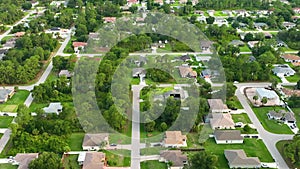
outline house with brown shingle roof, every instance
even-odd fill
[[[210,108],[210,112],[215,113],[217,113],[228,112],[229,110],[226,104],[224,104],[224,102],[220,99],[208,99],[208,103]]]
[[[182,78],[196,78],[197,76],[197,72],[192,69],[191,67],[187,66],[179,66],[179,72]]]
[[[214,133],[214,137],[217,144],[242,144],[243,142],[243,137],[241,135],[241,131],[239,130],[215,130]]]
[[[187,163],[187,155],[181,154],[183,153],[179,150],[165,150],[167,151],[162,151],[160,152],[160,156],[159,161],[162,162],[169,163],[167,162],[172,162],[172,165],[168,167],[170,168],[168,169],[182,169]]]
[[[227,160],[228,160],[228,164],[230,168],[259,168],[261,167],[261,163],[258,157],[247,157],[246,153],[241,149],[237,150],[224,150],[224,153]]]
[[[87,43],[83,42],[73,42],[72,45],[74,48],[75,53],[79,53],[80,51],[80,50],[84,49],[85,46],[87,46]]]
[[[29,165],[30,162],[35,159],[38,158],[38,153],[19,153],[15,156],[14,160],[16,160],[13,163],[13,165],[18,165],[18,169],[28,169]]]
[[[211,118],[209,119],[210,123],[212,129],[234,129],[235,124],[230,113],[211,113]]]
[[[85,160],[83,162],[82,169],[104,169],[105,163],[105,154],[101,152],[87,152],[85,156]]]
[[[295,64],[295,65],[299,65],[300,63],[300,57],[296,55],[290,54],[283,54],[285,55],[281,55],[281,59],[282,58],[286,61],[284,62],[289,62]]]
[[[109,144],[109,135],[108,133],[104,133],[92,134],[87,133],[86,135],[85,133],[84,139],[82,145],[82,149],[85,150],[91,151],[95,150],[97,151],[105,146]]]
[[[166,131],[164,140],[163,141],[163,146],[166,147],[171,147],[175,148],[180,147],[186,147],[187,145],[187,139],[186,135],[182,135],[182,132],[180,131]]]

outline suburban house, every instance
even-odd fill
[[[202,52],[211,53],[210,49],[212,48],[212,44],[213,44],[211,41],[207,40],[204,40],[200,41],[200,50],[201,48]]]
[[[146,70],[143,68],[133,68],[132,71],[132,76],[133,78],[144,77],[146,74]]]
[[[284,54],[280,56],[282,57],[280,58],[282,58],[286,61],[284,62],[288,62],[298,65],[296,64],[300,64],[300,57],[296,55],[290,54]]]
[[[281,65],[276,65],[272,70],[275,75],[279,77],[288,76],[293,76],[296,72],[287,64],[283,64]]]
[[[235,128],[235,124],[230,113],[210,113],[208,119],[209,117],[210,124],[212,129],[233,129]]]
[[[208,15],[210,16],[214,16],[215,12],[215,10],[207,10]]]
[[[300,14],[300,8],[298,7],[294,8],[293,7],[293,11],[297,14]]]
[[[225,18],[221,17],[216,17],[214,23],[212,24],[215,24],[219,26],[226,25],[227,27],[228,23],[228,22]]]
[[[163,3],[163,0],[154,0],[154,3],[161,5],[163,5],[164,1]]]
[[[196,78],[197,76],[197,72],[192,69],[191,67],[187,66],[179,66],[179,72],[182,78]]]
[[[293,113],[292,112],[288,112],[284,110],[280,110],[277,112],[273,110],[271,111],[269,111],[267,115],[269,119],[273,119],[287,124],[289,123],[294,124],[296,121],[296,119]]]
[[[200,61],[204,62],[208,62],[211,58],[211,56],[195,56],[195,60],[198,62],[202,62]]]
[[[297,25],[295,23],[289,22],[283,22],[282,25],[288,30],[293,28]]]
[[[65,77],[69,79],[70,78],[73,76],[73,73],[69,72],[71,71],[65,70],[61,70],[59,73],[59,77],[65,76]]]
[[[87,46],[87,43],[83,42],[73,42],[72,44],[74,48],[75,53],[79,53],[80,51],[84,49],[85,46]]]
[[[164,98],[173,97],[176,99],[181,99],[183,100],[187,98],[188,96],[188,92],[182,88],[180,87],[174,87],[174,90],[169,91],[163,94],[164,96]]]
[[[186,147],[187,145],[186,140],[187,142],[187,138],[186,135],[182,135],[181,131],[166,131],[164,140],[163,141],[163,146],[166,147],[178,148],[179,147]]]
[[[264,32],[264,35],[266,39],[270,39],[274,36],[272,34],[268,32]]]
[[[8,99],[12,97],[14,93],[14,90],[13,89],[9,89],[4,88],[0,89],[0,103],[5,103]]]
[[[230,45],[237,46],[235,47],[242,46],[244,45],[244,42],[240,40],[233,40],[228,44]]]
[[[43,109],[45,113],[54,113],[58,115],[60,114],[58,113],[61,113],[63,109],[63,107],[60,102],[56,102],[54,103],[50,103],[48,107],[44,107]]]
[[[228,112],[228,108],[226,104],[225,105],[221,99],[208,99],[208,103],[210,110],[210,112],[215,113],[219,113]]]
[[[259,43],[259,41],[250,41],[246,44],[248,44],[249,48],[253,48],[255,45]]]
[[[217,144],[242,144],[243,142],[243,136],[241,136],[241,131],[239,130],[215,130],[214,133],[214,138]]]
[[[25,32],[16,32],[15,35],[15,37],[21,37],[25,35]]]
[[[78,160],[77,160],[79,163],[79,165],[82,165],[82,169],[104,169],[105,165],[105,154],[101,152],[87,152],[79,154]]]
[[[104,23],[115,23],[116,21],[116,17],[103,17]]]
[[[265,23],[261,22],[257,22],[255,23],[254,24],[254,28],[259,29],[264,29],[268,28],[268,25]]]
[[[179,59],[183,61],[183,62],[192,61],[191,57],[188,55],[182,55],[182,57],[181,55]]]
[[[139,55],[141,56],[139,56],[136,58],[131,59],[132,62],[139,67],[141,67],[143,65],[147,64],[148,60],[145,56]]]
[[[85,134],[82,145],[82,149],[84,150],[91,151],[97,151],[105,146],[109,144],[109,135],[108,133],[104,133],[92,134],[88,133],[86,134]]]
[[[186,165],[188,160],[187,155],[185,155],[179,150],[168,150],[164,151],[161,151],[160,154],[159,161],[162,162],[169,163],[167,162],[172,162],[172,165],[169,166],[169,169],[183,169],[184,165]]]
[[[127,6],[132,7],[130,6],[135,5],[139,3],[139,1],[137,0],[127,0]]]
[[[38,153],[19,153],[15,156],[14,161],[12,164],[14,165],[18,165],[18,169],[28,169],[29,165],[30,162],[35,159],[38,158]]]
[[[237,150],[224,150],[225,158],[227,159],[229,167],[232,168],[259,168],[261,167],[261,163],[258,157],[247,157],[246,153],[241,149]]]
[[[275,100],[279,98],[275,91],[271,90],[268,90],[264,88],[257,88],[256,91],[257,96],[261,99],[265,97],[269,100]]]

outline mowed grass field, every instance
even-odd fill
[[[0,128],[8,128],[11,123],[13,119],[13,117],[7,116],[0,116]]]
[[[167,164],[157,161],[153,160],[154,161],[149,161],[141,162],[141,169],[167,169]]]

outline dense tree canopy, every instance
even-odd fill
[[[38,156],[38,158],[31,161],[29,165],[29,169],[60,169],[62,166],[61,159],[57,154],[50,152],[44,152]]]

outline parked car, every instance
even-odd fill
[[[8,114],[6,113],[4,113],[3,116],[8,116]]]
[[[111,144],[109,145],[111,146],[116,146],[118,145],[113,143]]]

